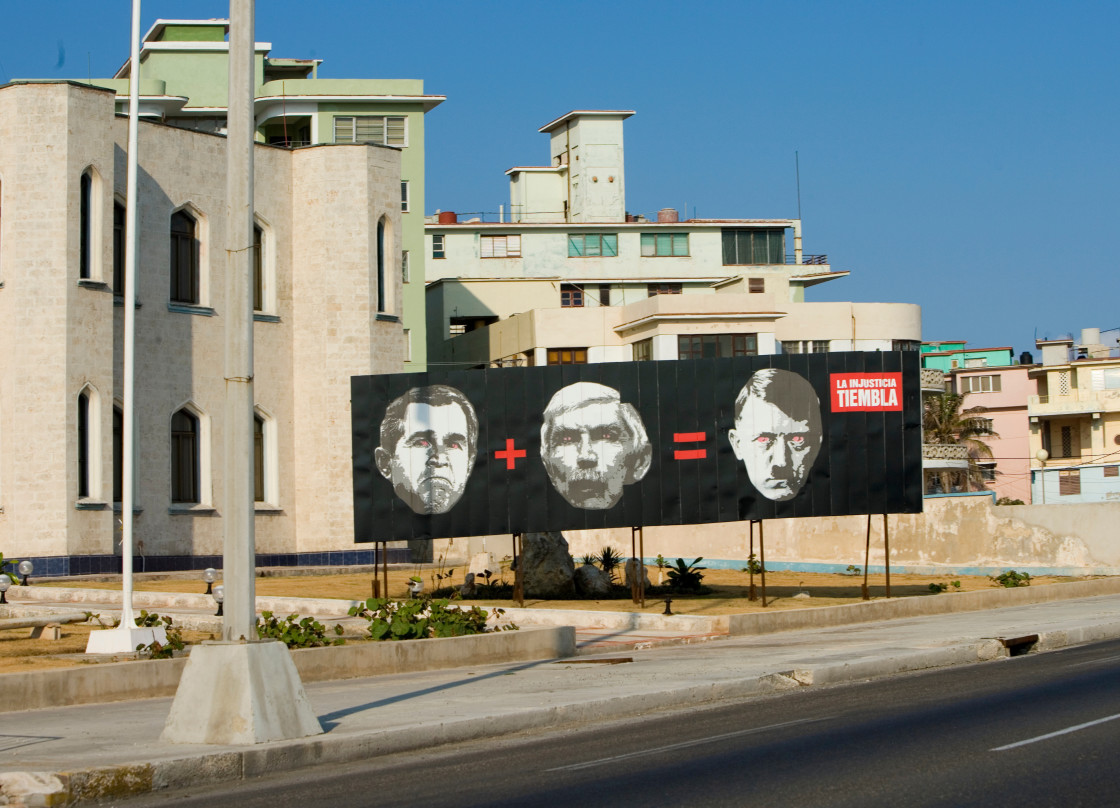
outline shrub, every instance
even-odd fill
[[[142,609],[140,615],[133,620],[138,627],[165,627],[166,643],[155,641],[147,645],[143,644],[137,645],[136,650],[140,656],[152,659],[159,659],[172,658],[177,651],[182,652],[185,648],[185,643],[178,627],[173,626],[173,619],[169,616],[161,616],[155,613],[149,613]]]
[[[674,566],[670,566],[668,572],[669,588],[676,592],[694,592],[700,589],[703,575],[700,571],[707,568],[695,565],[703,558],[698,556],[691,564],[686,564],[682,558],[677,558]]]
[[[448,599],[412,599],[402,602],[391,601],[384,598],[369,598],[362,607],[351,607],[349,615],[363,617],[369,621],[369,635],[372,640],[399,640],[462,636],[485,633],[489,631],[486,623],[489,612],[476,606],[468,608],[450,607]],[[504,615],[503,609],[494,609],[494,615]],[[516,626],[511,624],[505,630],[516,630]]]
[[[1031,576],[1026,572],[1018,572],[1013,570],[1009,570],[997,576],[989,576],[990,580],[1004,587],[1011,588],[1022,586],[1029,586]]]
[[[285,643],[288,648],[309,648],[344,644],[344,640],[339,636],[335,639],[329,639],[326,635],[326,628],[312,617],[299,618],[299,614],[291,614],[284,618],[276,618],[271,611],[263,611],[256,624],[258,636],[262,639],[274,639]],[[335,625],[334,631],[337,636],[344,632],[340,625]]]
[[[604,546],[599,555],[594,557],[601,569],[605,572],[612,583],[616,580],[616,570],[623,564],[623,557],[613,548],[609,546]]]

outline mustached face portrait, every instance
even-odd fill
[[[554,487],[568,503],[578,508],[599,510],[613,508],[622,498],[624,486],[640,481],[651,467],[652,450],[645,428],[637,411],[632,404],[622,402],[618,390],[597,383],[581,382],[566,386],[555,393],[544,411],[541,432],[541,456],[550,481]]]
[[[450,510],[462,496],[476,457],[478,432],[478,420],[473,406],[458,389],[444,385],[413,388],[389,404],[380,428],[380,444],[374,451],[375,465],[380,474],[392,483],[394,493],[417,514],[442,514]]]
[[[795,498],[804,484],[822,446],[822,429],[819,399],[809,382],[803,376],[784,370],[768,368],[754,373],[741,390],[735,402],[734,428],[728,430],[728,437],[736,457],[743,462],[751,483],[763,497],[775,501],[785,501]]]

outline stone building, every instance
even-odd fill
[[[15,82],[0,88],[0,547],[7,557],[31,558],[45,575],[119,569],[123,300],[123,234],[128,120],[114,112],[114,92],[72,82]],[[353,556],[349,383],[351,375],[401,371],[406,349],[400,317],[401,150],[390,146],[363,144],[285,148],[260,144],[255,151],[257,242],[254,327],[257,495],[256,541],[261,563],[324,563],[328,550]],[[145,120],[140,123],[136,337],[136,549],[138,570],[192,565],[221,552],[225,231],[226,138]]]

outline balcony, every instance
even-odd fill
[[[1114,412],[1120,412],[1120,389],[1094,390],[1075,388],[1066,394],[1050,395],[1037,395],[1028,397],[1028,416],[1039,417]]]
[[[922,448],[923,470],[932,471],[955,469],[962,470],[969,468],[969,456],[967,447],[954,444],[924,444]]]
[[[942,371],[935,369],[929,369],[923,368],[920,372],[921,391],[924,393],[937,393],[941,394],[945,392],[945,376]]]

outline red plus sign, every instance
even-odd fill
[[[495,452],[495,458],[500,459],[506,459],[506,469],[515,469],[515,460],[526,456],[526,450],[518,450],[514,448],[514,439],[506,438],[506,450],[500,450]]]

